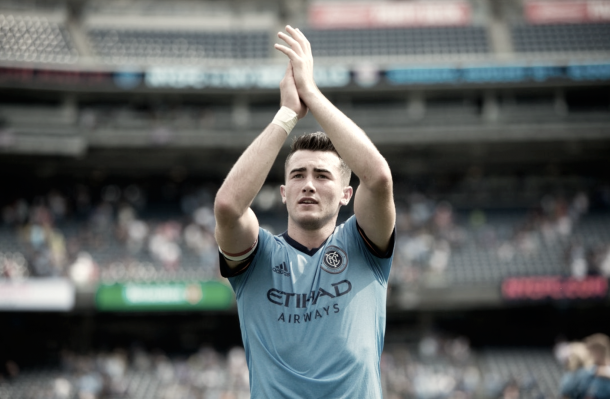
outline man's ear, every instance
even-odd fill
[[[280,192],[282,199],[282,203],[285,204],[286,204],[285,187],[286,186],[282,185],[280,187]]]
[[[340,202],[342,206],[344,206],[348,205],[353,195],[353,188],[350,186],[346,186],[343,190],[343,197],[342,197]]]

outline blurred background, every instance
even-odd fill
[[[393,171],[398,214],[396,248],[389,289],[386,340],[381,365],[385,398],[557,398],[572,343],[595,333],[610,334],[608,283],[610,275],[610,0],[461,0],[431,1],[187,0],[0,0],[0,398],[205,398],[248,399],[248,377],[233,292],[219,273],[212,206],[216,190],[241,152],[272,119],[280,103],[278,86],[287,62],[273,47],[277,32],[287,24],[301,28],[312,43],[318,85],[335,104],[365,130],[388,161]],[[253,205],[262,225],[278,235],[286,229],[287,216],[279,197],[286,147]],[[320,130],[310,114],[298,124],[293,134]],[[345,209],[339,217],[343,221],[353,210]]]

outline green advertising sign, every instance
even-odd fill
[[[194,310],[221,310],[231,308],[234,302],[234,294],[230,287],[220,282],[209,281],[207,282],[186,282],[152,283],[148,284],[140,283],[135,283],[104,285],[99,286],[96,295],[96,305],[99,311],[137,311]]]

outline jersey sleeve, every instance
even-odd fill
[[[235,269],[229,269],[224,257],[219,251],[221,275],[227,277],[237,297],[239,297],[245,286],[246,286],[250,276],[254,271],[257,265],[266,255],[268,253],[273,242],[273,237],[270,232],[259,227],[258,243],[256,248],[249,258],[244,261],[244,266],[240,265]]]
[[[388,249],[384,252],[380,251],[370,240],[358,224],[355,216],[351,216],[344,224],[344,234],[348,235],[353,246],[353,249],[359,252],[365,259],[378,280],[383,284],[387,284],[388,280],[394,253],[395,241],[395,228],[392,233]]]

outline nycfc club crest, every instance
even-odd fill
[[[348,260],[346,253],[341,249],[333,245],[327,247],[323,256],[321,265],[322,269],[329,273],[333,274],[337,274],[343,272],[347,266]]]

